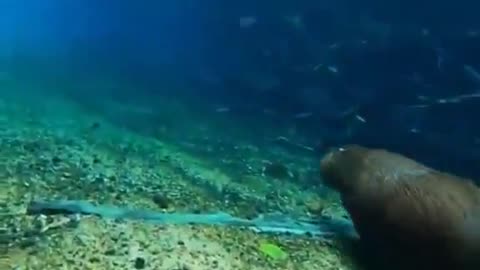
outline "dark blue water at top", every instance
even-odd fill
[[[119,88],[97,91],[68,92],[71,97],[90,107],[100,94],[116,99],[142,98],[147,100],[159,96],[181,96],[195,101],[195,106],[211,108],[221,106],[227,108],[233,121],[263,119],[272,123],[293,123],[308,143],[321,149],[348,143],[355,143],[376,147],[382,147],[411,156],[429,165],[461,175],[480,179],[477,167],[480,160],[480,129],[476,123],[480,114],[478,93],[480,88],[480,53],[480,20],[475,12],[479,5],[472,1],[308,1],[196,1],[192,0],[170,1],[62,1],[58,0],[36,1],[21,0],[0,2],[0,62],[4,69],[23,78],[57,84],[66,80],[87,80],[100,77],[119,78],[137,86],[134,92]],[[161,87],[167,80],[176,87]]]

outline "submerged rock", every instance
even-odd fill
[[[278,179],[286,179],[294,177],[292,173],[287,166],[281,163],[277,162],[273,162],[268,164],[263,168],[262,173],[267,176]]]
[[[159,208],[164,209],[168,209],[171,203],[171,201],[168,197],[163,194],[159,193],[157,193],[153,195],[152,199],[153,201]]]

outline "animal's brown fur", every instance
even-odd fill
[[[396,248],[409,256],[420,258],[428,265],[433,262],[457,269],[473,267],[480,270],[480,189],[469,180],[435,170],[401,155],[380,149],[371,149],[355,145],[349,145],[329,153],[321,160],[321,170],[324,182],[340,192],[345,207],[350,214],[362,241]]]

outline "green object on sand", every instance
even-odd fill
[[[266,256],[278,261],[279,260],[283,260],[287,258],[288,254],[282,249],[277,245],[271,243],[263,242],[259,244],[259,251],[263,253]]]

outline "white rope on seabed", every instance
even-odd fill
[[[111,205],[95,205],[86,201],[72,201],[68,200],[54,201],[40,201],[36,200],[31,202],[27,209],[27,214],[32,215],[75,214],[94,215],[110,219],[123,219],[140,220],[155,224],[200,224],[226,226],[234,226],[247,228],[259,233],[267,233],[297,235],[310,235],[314,237],[325,238],[339,237],[346,238],[356,238],[357,234],[350,220],[341,218],[294,219],[288,216],[281,214],[273,214],[261,215],[253,219],[246,219],[235,217],[227,213],[223,212],[201,214],[185,213],[163,213],[147,210],[122,208]]]

